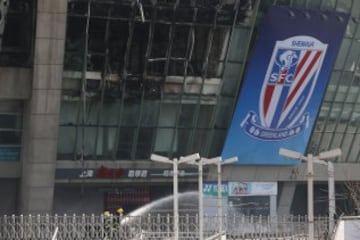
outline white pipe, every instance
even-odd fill
[[[328,185],[329,191],[328,189],[329,207],[329,234],[332,234],[334,227],[334,219],[336,214],[336,210],[335,191],[334,174],[334,170],[333,163],[329,161],[328,164]]]
[[[199,163],[198,164],[198,170],[199,192],[199,240],[203,240],[204,228],[204,219],[203,200],[203,159],[200,159]]]
[[[221,162],[218,162],[217,165],[217,185],[218,189],[217,194],[218,214],[219,234],[220,233],[222,232],[222,224],[223,226],[222,219],[223,214],[222,209],[222,187],[221,170]]]
[[[178,240],[179,238],[179,217],[178,198],[178,160],[179,159],[175,158],[173,160],[173,184],[174,182],[173,189],[173,196],[174,194],[173,202],[174,220],[174,240]]]
[[[308,190],[308,230],[309,240],[314,240],[314,211],[313,207],[314,203],[313,194],[313,180],[314,176],[313,167],[313,156],[312,154],[308,154],[307,160],[308,176],[308,184],[307,182]]]

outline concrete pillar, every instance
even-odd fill
[[[294,182],[284,182],[282,190],[280,194],[278,209],[278,215],[281,216],[286,216],[290,215],[291,206],[296,188],[296,183]]]
[[[20,203],[20,213],[25,214],[32,214],[36,213],[43,214],[52,212],[53,204],[54,182],[56,163],[57,143],[58,129],[61,95],[61,88],[64,53],[66,22],[67,4],[67,0],[37,0],[37,7],[36,32],[35,41],[32,92],[31,99],[25,103],[23,137],[21,186]]]

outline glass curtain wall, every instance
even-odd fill
[[[311,139],[308,144],[308,152],[314,153],[339,147],[345,152],[340,161],[357,162],[360,155],[360,62],[360,0],[334,0],[212,1],[197,0],[179,1],[139,1],[122,1],[70,0],[69,4],[66,49],[58,155],[59,159],[140,159],[148,159],[152,152],[174,157],[196,152],[206,157],[212,157],[220,154],[231,119],[248,55],[252,45],[248,43],[256,37],[257,27],[268,7],[272,5],[280,5],[322,10],[338,11],[350,13],[351,17],[318,117]]]
[[[58,152],[58,159],[74,160],[115,159],[125,160],[148,159],[152,152],[173,157],[199,152],[206,157],[216,156],[220,154],[227,130],[231,120],[233,107],[238,90],[241,76],[243,70],[257,7],[257,1],[221,1],[205,0],[169,1],[121,1],[71,0],[68,4],[67,33],[63,80]]]
[[[311,139],[308,145],[308,152],[317,154],[319,152],[335,148],[341,148],[343,152],[343,156],[337,161],[350,162],[358,162],[360,151],[360,134],[359,130],[360,122],[360,52],[360,1],[352,0],[341,0],[339,1],[293,1],[298,3],[303,2],[304,7],[350,13],[351,17],[343,40],[323,102],[317,120]]]

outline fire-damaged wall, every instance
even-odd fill
[[[124,1],[70,0],[68,6],[67,31],[62,90],[62,104],[60,124],[58,156],[60,160],[76,159],[81,160],[102,159],[127,160],[148,159],[152,151],[161,154],[182,155],[203,149],[205,156],[219,154],[222,142],[212,143],[209,134],[219,135],[221,140],[225,133],[228,119],[231,115],[231,107],[220,113],[216,110],[216,104],[223,104],[236,96],[252,26],[251,21],[255,15],[256,1],[229,0],[225,1],[214,0],[162,1]],[[212,131],[216,123],[220,131]]]

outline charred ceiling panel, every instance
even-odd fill
[[[35,15],[35,9],[36,1],[30,0],[0,0],[0,34],[2,34],[0,42],[1,45],[0,64],[8,66],[31,66],[32,62],[33,42],[34,37]]]
[[[97,0],[70,0],[68,6],[68,12],[64,83],[63,88],[65,96],[73,97],[80,96],[82,91],[86,91],[87,96],[94,96],[104,93],[106,97],[121,97],[125,93],[129,96],[138,97],[142,95],[158,98],[167,94],[183,94],[218,95],[232,28],[236,25],[247,25],[252,13],[253,1],[227,0],[147,0],[137,1],[115,0],[111,1]]]

